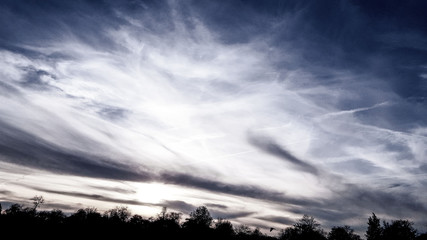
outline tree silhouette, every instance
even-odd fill
[[[209,211],[205,206],[200,206],[202,207],[195,208],[197,209],[190,213],[190,218],[183,224],[188,227],[190,226],[194,226],[200,228],[209,228],[213,220]]]
[[[372,213],[372,216],[368,218],[368,227],[365,235],[367,239],[368,240],[381,240],[382,238],[383,229],[380,224],[380,219],[374,214],[376,213]]]
[[[130,218],[129,223],[133,224],[134,225],[141,225],[146,223],[148,221],[146,220],[141,216],[137,214],[136,214],[134,215]]]
[[[219,239],[232,239],[233,236],[234,238],[235,232],[233,226],[229,221],[220,218],[216,221],[215,226],[215,236]]]
[[[166,207],[164,207],[163,206],[162,211],[158,216],[158,218],[153,222],[155,223],[162,228],[167,229],[176,229],[180,228],[180,223],[181,215],[180,213],[172,212],[168,213]]]
[[[416,237],[416,240],[427,240],[427,233],[422,233],[424,234],[420,234],[420,235]]]
[[[70,224],[77,224],[79,225],[83,224],[90,225],[101,224],[103,221],[101,214],[97,211],[97,209],[92,207],[92,208],[79,209],[67,219]]]
[[[134,215],[130,218],[131,214],[127,207],[116,207],[105,212],[104,217],[94,208],[88,208],[80,209],[67,217],[61,210],[41,211],[36,210],[41,203],[38,199],[31,199],[37,202],[33,207],[24,207],[20,204],[12,204],[9,208],[2,211],[0,215],[0,226],[7,232],[14,234],[13,239],[41,238],[54,239],[63,237],[65,232],[67,238],[102,239],[129,239],[139,236],[143,239],[161,239],[212,240],[216,239],[229,240],[272,240],[276,239],[285,240],[360,240],[359,236],[348,226],[333,227],[327,236],[318,223],[313,217],[305,215],[294,224],[282,231],[278,237],[271,237],[263,234],[259,228],[252,229],[244,224],[234,229],[230,221],[221,218],[214,222],[207,208],[203,206],[196,209],[190,213],[190,218],[186,219],[183,225],[180,224],[181,214],[174,212],[168,212],[166,207],[154,218],[145,219],[139,215]],[[427,234],[422,234],[418,236],[412,222],[405,220],[396,220],[389,222],[383,222],[383,228],[380,224],[380,219],[373,213],[368,220],[368,228],[366,232],[367,239],[382,240],[427,240]]]
[[[6,214],[9,216],[16,216],[22,213],[23,211],[23,206],[20,204],[12,204],[9,208],[5,210]]]
[[[129,207],[122,206],[118,206],[114,208],[109,210],[108,210],[104,213],[104,217],[105,217],[111,221],[114,222],[120,222],[122,223],[127,222],[131,215],[131,213],[128,208]]]
[[[238,240],[239,239],[244,239],[248,238],[248,237],[252,232],[251,228],[248,226],[243,224],[236,227],[235,231],[237,235]]]
[[[345,226],[341,227],[333,227],[329,233],[328,236],[328,240],[361,240],[360,236],[356,234],[354,234],[354,230],[352,229],[348,226]]]
[[[33,207],[34,205],[33,209],[36,210],[39,206],[45,202],[44,198],[42,197],[44,196],[36,196],[38,195],[35,196],[29,200],[32,200],[33,202]]]
[[[183,223],[183,228],[185,232],[186,238],[191,239],[195,239],[206,238],[206,236],[212,237],[212,230],[210,227],[212,223],[213,218],[211,216],[208,210],[205,206],[201,206],[197,208],[195,208],[197,209],[190,213],[190,218],[186,219],[187,221]]]
[[[37,213],[37,217],[39,221],[45,222],[49,224],[62,224],[64,221],[66,217],[64,213],[61,210],[55,209],[51,211],[42,211]]]
[[[416,236],[416,231],[413,227],[413,223],[408,221],[409,220],[393,220],[391,224],[386,222],[384,222],[384,226],[383,237],[384,240],[414,240]]]
[[[316,221],[315,221],[313,217],[306,215],[304,215],[302,219],[301,219],[291,227],[286,228],[281,234],[278,239],[285,240],[326,240],[325,234],[323,230],[323,229],[320,228],[320,224]]]

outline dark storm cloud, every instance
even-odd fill
[[[291,163],[299,169],[306,172],[310,173],[314,175],[319,175],[319,170],[314,166],[296,157],[290,153],[283,147],[278,144],[272,139],[266,137],[260,136],[259,137],[255,136],[249,136],[249,142],[254,146],[262,150],[267,153],[280,158],[287,162]]]

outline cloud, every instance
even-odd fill
[[[89,187],[106,191],[114,193],[131,194],[135,194],[136,192],[135,190],[126,188],[114,187],[102,186],[94,185],[90,185],[87,187]]]
[[[269,216],[262,216],[257,218],[263,220],[268,221],[274,223],[278,223],[286,225],[291,225],[295,223],[295,220],[287,217],[277,216],[267,215]]]
[[[73,152],[45,141],[36,136],[13,127],[3,122],[0,122],[1,128],[1,135],[5,137],[0,141],[0,154],[3,156],[1,160],[7,162],[26,166],[57,173],[98,178],[103,178],[119,180],[140,181],[146,181],[151,180],[151,174],[136,170],[131,170],[132,168],[127,165],[116,162],[113,160],[93,155],[86,154],[82,152]]]
[[[180,173],[165,172],[157,174],[146,170],[142,170],[141,166],[137,167],[116,162],[114,159],[107,159],[99,156],[87,155],[84,153],[72,152],[47,142],[37,137],[3,124],[1,132],[6,138],[0,142],[0,149],[3,157],[2,160],[9,162],[61,174],[66,174],[96,178],[101,178],[113,180],[121,180],[141,182],[159,182],[231,195],[251,198],[283,203],[301,205],[308,205],[313,202],[307,199],[290,197],[279,191],[274,191],[255,186],[247,185],[236,185],[223,182]],[[98,198],[102,196],[94,195],[93,198]]]
[[[34,189],[41,192],[51,193],[56,194],[69,196],[89,199],[94,200],[113,203],[117,204],[132,205],[144,206],[161,207],[165,207],[185,213],[189,213],[195,210],[197,206],[187,203],[183,201],[175,200],[165,200],[158,203],[151,203],[143,202],[136,200],[123,199],[111,197],[106,196],[97,194],[90,194],[78,192],[70,191],[63,191],[51,190],[43,188],[39,188],[35,187]],[[225,212],[216,210],[211,210],[211,213],[214,218],[221,218],[232,219],[236,218],[245,217],[250,215],[254,212],[237,212],[229,211]],[[74,208],[72,206],[56,204],[51,204],[49,205],[44,205],[44,207],[51,207],[64,209],[69,210]]]
[[[73,191],[65,191],[53,190],[44,188],[34,187],[34,191],[35,190],[42,192],[51,193],[55,194],[68,196],[88,199],[118,204],[129,205],[145,206],[158,207],[167,207],[176,210],[186,212],[193,211],[196,207],[183,201],[167,200],[157,203],[142,202],[137,200],[117,198],[113,197],[109,197],[104,195],[95,194],[91,194]],[[69,207],[65,209],[71,209]]]
[[[367,160],[361,159],[349,159],[351,160],[338,161],[340,162],[332,163],[330,164],[332,168],[337,169],[334,171],[341,174],[350,173],[355,173],[363,175],[368,175],[380,172],[385,170],[380,167],[381,166],[376,166],[371,162]]]
[[[149,206],[158,206],[154,204],[141,202],[137,200],[133,200],[121,199],[105,196],[97,194],[91,194],[78,192],[70,191],[63,191],[46,189],[44,188],[34,187],[34,190],[42,192],[50,193],[69,196],[90,199],[100,201],[115,203],[120,204],[134,205]]]
[[[209,210],[213,218],[216,219],[220,218],[223,219],[234,219],[247,217],[252,216],[255,212],[248,211],[244,211],[236,212],[232,210],[225,211],[213,210]]]
[[[0,190],[0,194],[3,195],[9,196],[12,195],[12,192],[7,190]]]
[[[187,203],[183,201],[177,200],[166,200],[157,205],[167,207],[178,211],[184,213],[188,214],[193,211],[197,208],[197,206]]]
[[[104,106],[106,107],[101,107],[98,113],[103,118],[114,120],[119,120],[125,118],[129,111],[125,109],[111,106]],[[99,105],[98,107],[100,107]]]
[[[224,210],[228,208],[226,205],[213,203],[206,203],[205,205],[210,208],[222,209]]]
[[[313,201],[308,199],[287,196],[283,193],[278,191],[273,191],[268,189],[264,189],[256,186],[246,185],[237,185],[229,184],[219,181],[212,180],[190,175],[185,174],[169,173],[163,173],[160,178],[165,183],[173,184],[195,188],[219,193],[228,194],[236,196],[245,197],[264,200],[273,202],[278,203],[286,204],[303,205],[308,205],[313,204]]]
[[[295,166],[299,169],[306,172],[310,173],[314,175],[318,175],[319,171],[316,167],[306,162],[301,160],[290,153],[283,147],[279,145],[272,139],[266,137],[258,136],[249,136],[249,142],[267,153],[275,156],[280,158],[285,161],[290,163]]]
[[[409,4],[397,1],[321,3],[310,1],[227,2],[197,1],[182,3],[159,1],[114,1],[69,3],[49,0],[42,3],[5,1],[0,3],[0,61],[0,136],[0,161],[13,165],[15,169],[32,168],[51,172],[64,179],[73,176],[87,177],[87,181],[125,181],[149,183],[162,183],[225,197],[227,201],[215,201],[216,210],[231,209],[229,198],[239,201],[244,198],[249,211],[261,209],[270,211],[266,216],[272,219],[283,212],[290,218],[305,211],[326,221],[360,219],[366,209],[373,209],[404,217],[405,210],[417,217],[416,207],[423,212],[425,207],[420,201],[425,175],[426,123],[425,93],[426,39],[424,3]],[[188,211],[193,203],[174,198],[176,207]],[[135,195],[131,190],[102,188],[107,192]],[[112,201],[90,194],[75,197]],[[83,192],[97,184],[80,184]],[[211,202],[199,195],[194,202]],[[409,187],[389,187],[398,184]],[[260,217],[255,213],[247,218]],[[14,185],[9,180],[4,186]]]

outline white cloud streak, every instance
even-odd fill
[[[361,178],[357,171],[342,177],[343,183],[364,184],[379,182],[372,188],[382,190],[391,183],[417,184],[421,175],[414,176],[412,171],[422,163],[427,143],[425,129],[421,127],[408,133],[371,126],[355,115],[360,112],[374,111],[402,100],[385,89],[375,92],[368,80],[348,86],[344,83],[360,81],[361,76],[352,72],[338,72],[333,69],[321,69],[322,74],[335,76],[337,85],[318,86],[319,69],[312,70],[310,65],[294,70],[276,67],[271,48],[259,39],[239,44],[225,44],[198,18],[190,18],[192,28],[183,23],[179,11],[171,7],[173,12],[173,30],[160,34],[144,28],[144,22],[126,16],[127,24],[100,33],[116,45],[113,49],[108,46],[94,46],[67,35],[38,47],[20,46],[40,53],[43,57],[33,57],[5,50],[0,51],[1,82],[0,89],[0,120],[21,130],[35,135],[52,144],[61,148],[109,158],[121,163],[140,165],[155,172],[165,170],[191,174],[234,184],[257,185],[299,197],[315,198],[321,194],[326,196],[334,194],[335,187],[308,174],[293,169],[275,157],[252,146],[247,140],[249,134],[254,133],[271,137],[281,146],[311,165],[319,167],[333,174],[340,174],[340,170],[331,165],[353,159],[361,159],[385,171],[367,173]],[[363,98],[351,90],[352,86],[367,95],[366,106],[342,110],[341,101]],[[273,215],[281,214],[277,205],[268,206],[256,201],[246,209],[259,209]],[[158,201],[180,197],[189,202],[200,203],[204,202],[191,197],[191,191],[184,187],[175,187],[186,191],[186,196],[172,196],[168,199],[160,193]],[[299,57],[285,51],[281,60],[301,65]],[[46,86],[43,90],[27,84],[29,73],[39,77],[38,86]],[[405,150],[410,157],[402,159],[398,155]],[[394,151],[394,145],[405,146],[404,150]],[[66,57],[53,58],[48,57],[58,53]],[[422,197],[418,191],[412,191],[413,196]],[[386,176],[396,176],[383,181]],[[290,218],[298,215],[287,213]],[[4,186],[10,178],[5,179]],[[379,92],[381,96],[373,96]]]

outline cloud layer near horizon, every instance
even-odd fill
[[[312,215],[328,226],[335,224],[363,225],[372,210],[389,218],[409,218],[419,222],[427,212],[422,190],[427,182],[427,107],[427,50],[425,17],[418,6],[391,1],[368,5],[343,0],[322,4],[311,1],[272,1],[260,5],[257,1],[219,3],[204,1],[187,2],[139,1],[128,3],[115,1],[66,3],[59,1],[3,1],[1,5],[1,23],[0,32],[0,134],[1,198],[6,201],[24,199],[41,192],[70,203],[122,204],[156,207],[166,205],[175,210],[186,211],[199,204],[211,204],[216,215],[232,218],[237,222],[269,227],[274,220],[279,228],[303,214]],[[168,194],[154,191],[149,184],[167,189]],[[142,192],[150,189],[151,198],[144,199]],[[64,182],[55,184],[52,174]]]

